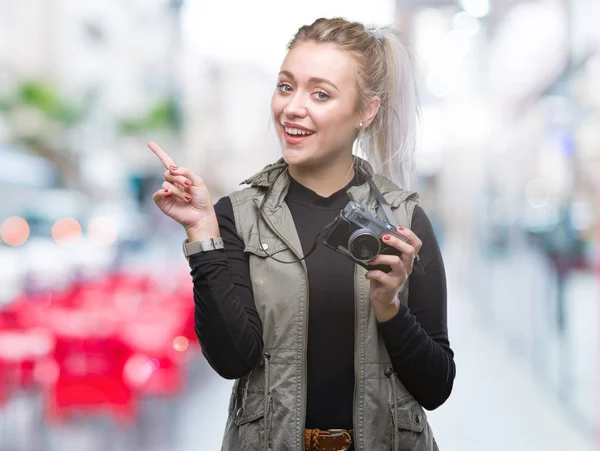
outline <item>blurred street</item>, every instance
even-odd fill
[[[476,304],[487,301],[483,298],[473,299],[456,283],[457,277],[454,257],[460,251],[456,248],[445,250],[449,279],[449,327],[452,331],[451,342],[456,352],[457,375],[453,393],[447,403],[429,415],[440,449],[449,451],[472,450],[498,451],[508,449],[518,451],[542,450],[561,451],[565,450],[590,451],[597,449],[593,441],[593,431],[585,430],[585,426],[578,415],[575,415],[550,394],[545,378],[532,372],[531,365],[518,347],[511,346],[509,342],[499,339],[497,329],[484,318]],[[519,269],[512,264],[510,268],[514,283],[524,285],[528,283],[527,274],[519,273]],[[502,299],[507,305],[503,308],[510,309],[510,292],[515,288],[505,285]],[[588,282],[584,289],[598,289]],[[588,403],[593,409],[596,403],[588,398]],[[522,263],[527,264],[526,257],[521,256]],[[574,287],[573,295],[581,294],[575,292],[578,287]]]

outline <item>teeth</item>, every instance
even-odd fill
[[[284,127],[286,132],[291,135],[300,135],[304,136],[312,134],[314,132],[292,128]]]

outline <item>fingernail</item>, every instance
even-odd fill
[[[176,171],[178,169],[177,166],[172,165],[168,167],[170,168],[169,169],[172,171]]]
[[[169,192],[169,190],[168,189],[164,189],[164,191],[167,195]]]
[[[401,226],[398,226],[398,230],[404,230],[405,228]]]
[[[186,194],[185,197],[186,200],[189,201],[192,199],[192,196],[188,194]]]
[[[391,237],[390,236],[386,234],[386,235],[383,236],[383,240],[386,241],[390,240]]]
[[[191,181],[187,180],[185,180],[184,183],[185,186],[187,187],[191,186]]]

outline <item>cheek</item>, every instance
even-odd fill
[[[352,139],[354,132],[354,119],[348,111],[337,108],[332,108],[331,110],[322,112],[322,114],[312,116],[315,122],[319,131],[326,132],[322,135],[328,135],[326,139],[338,142],[346,142]]]
[[[272,114],[276,120],[282,113],[285,106],[282,98],[281,97],[274,94],[272,98],[271,105]]]

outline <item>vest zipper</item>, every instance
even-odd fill
[[[302,400],[300,408],[302,413],[302,422],[300,426],[300,439],[301,449],[303,449],[304,433],[306,418],[307,388],[306,384],[307,372],[306,360],[304,357],[302,368],[302,385],[301,390],[302,396]],[[309,284],[306,264],[304,260],[300,260],[304,271],[306,290],[304,302],[304,322],[303,345],[303,353],[306,357],[307,341],[307,328],[308,320],[309,298],[308,300]],[[276,229],[268,216],[262,211],[260,211],[261,216],[270,228],[288,247],[293,254],[299,259],[303,258],[303,255],[300,255],[286,238]]]
[[[362,430],[359,426],[357,416],[357,394],[360,387],[359,374],[359,355],[360,349],[359,345],[360,329],[360,303],[357,298],[360,298],[360,276],[358,273],[359,269],[358,265],[355,265],[354,278],[354,286],[355,294],[354,292],[355,314],[355,332],[354,355],[354,368],[355,380],[353,398],[353,425],[355,433],[354,436],[354,442],[358,438],[362,440]],[[357,443],[354,448],[358,449]]]
[[[271,419],[270,408],[271,404],[270,381],[270,360],[271,356],[268,352],[264,352],[263,355],[264,363],[265,367],[264,374],[263,412],[265,424],[263,440],[263,447],[264,451],[269,451],[269,443],[271,424]]]
[[[391,384],[391,393],[393,410],[392,411],[392,425],[393,429],[392,434],[392,450],[396,450],[399,445],[398,426],[398,419],[397,396],[396,379],[396,375],[392,367],[386,368],[385,375],[388,377]]]
[[[359,421],[358,414],[358,395],[361,385],[359,356],[360,350],[360,330],[361,310],[360,312],[361,284],[359,270],[359,266],[355,264],[354,279],[355,324],[354,353],[354,368],[355,380],[353,398],[353,416],[354,438],[354,448],[359,450],[358,440],[362,440],[363,435],[362,422]],[[351,187],[347,192],[349,197],[352,201],[357,202]]]

